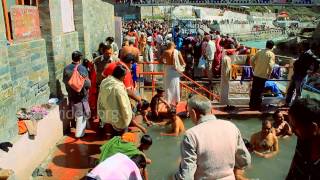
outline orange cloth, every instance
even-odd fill
[[[237,78],[238,71],[239,65],[233,64],[231,66],[231,78],[234,80],[238,79]]]
[[[137,142],[136,134],[135,133],[127,132],[122,135],[122,140],[126,142],[130,142],[135,143]]]
[[[253,56],[257,53],[257,48],[251,48],[250,53],[251,58]]]
[[[19,120],[17,123],[18,127],[18,134],[21,135],[27,132],[27,128],[25,122],[23,120]]]

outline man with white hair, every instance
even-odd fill
[[[211,113],[212,109],[211,101],[206,97],[199,95],[193,95],[188,101],[187,108],[191,118],[195,125],[195,126],[186,131],[185,136],[181,144],[181,160],[179,169],[175,176],[175,179],[216,179],[233,180],[242,176],[243,169],[251,163],[251,157],[242,139],[239,129],[232,123],[228,121],[218,119]]]

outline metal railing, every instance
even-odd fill
[[[184,74],[185,73],[178,72],[181,76],[189,81],[189,84],[191,81],[192,85],[192,86],[191,88],[190,86],[183,82],[180,82],[180,88],[183,88],[190,92],[207,97],[208,97],[208,95],[211,100],[216,99],[214,100],[219,100],[220,98],[219,96],[211,92],[207,89],[189,77]],[[138,83],[138,88],[140,93],[141,93],[140,89],[151,88],[152,90],[152,96],[154,96],[154,94],[156,87],[156,83],[155,76],[165,76],[165,73],[163,72],[145,72],[141,71],[143,72],[138,72],[138,75],[139,79],[142,79],[141,76],[145,77],[146,76],[151,76],[151,86],[140,85],[142,84]],[[137,64],[142,64],[143,68],[143,70],[145,65],[153,64],[157,65],[162,64],[156,61],[154,62],[142,62]],[[200,89],[206,93],[206,95],[205,95],[201,93],[192,87],[200,88],[198,89]]]
[[[209,95],[209,99],[214,100],[219,100],[220,98],[219,96],[211,92],[207,89],[201,85],[197,82],[192,79],[184,74],[185,73],[178,72],[181,76],[187,79],[187,80],[195,85],[196,85],[196,87],[202,90]],[[192,88],[187,85],[187,84],[181,82],[179,83],[184,85],[181,87],[185,87],[187,86],[192,89]],[[201,94],[201,93],[197,91],[198,93],[196,94]],[[192,90],[196,91],[195,89]]]
[[[245,89],[242,91],[237,90],[233,92],[230,92],[231,87],[229,86],[232,85],[228,83],[232,82],[241,81],[246,82],[250,82],[253,80],[251,79],[246,79],[242,80],[238,79],[238,78],[242,76],[241,72],[239,75],[237,72],[237,79],[232,80],[231,78],[226,76],[227,74],[222,73],[222,76],[225,76],[221,78],[221,87],[220,92],[221,98],[220,103],[225,104],[227,104],[233,101],[233,103],[238,103],[240,104],[244,102],[244,101],[237,99],[240,97],[232,97],[228,95],[243,95],[241,94],[249,95],[250,93]],[[288,70],[288,74],[286,79],[268,79],[268,81],[283,82],[289,82],[292,75],[293,66],[294,58],[290,57],[276,55],[276,58],[280,58],[283,60],[283,64],[289,64],[289,66],[278,66],[281,68],[287,68]],[[237,61],[234,63],[240,67],[238,68],[249,67],[251,66],[245,65],[245,61],[237,60],[235,58],[232,60]],[[271,98],[273,97],[270,97],[266,98],[268,102],[274,101],[275,99],[279,100],[281,99],[277,97]],[[282,94],[286,94],[286,92],[282,90]],[[227,65],[226,63],[222,63],[224,67],[225,66]],[[248,98],[244,96],[242,98]],[[244,56],[242,55],[237,55],[240,56]],[[229,76],[232,73],[230,72]],[[223,68],[221,69],[225,69],[227,68]],[[287,88],[288,87],[284,88],[287,89]]]
[[[142,79],[141,76],[145,77],[146,76],[151,76],[151,86],[140,85],[140,83],[137,84],[139,84],[138,89],[139,89],[139,93],[141,93],[140,89],[151,88],[152,90],[152,96],[153,98],[156,87],[156,81],[155,76],[164,76],[165,73],[163,72],[144,72],[143,70],[145,69],[144,66],[147,65],[152,64],[157,65],[162,64],[156,61],[154,62],[140,62],[137,64],[142,64],[142,71],[141,72],[138,72],[138,76],[139,78],[137,79],[141,80]],[[142,82],[144,83],[144,79]]]

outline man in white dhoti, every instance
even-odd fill
[[[149,36],[147,39],[147,45],[143,55],[144,62],[153,63],[154,61],[154,54],[152,44],[152,38],[153,40],[152,36]],[[154,64],[146,64],[148,65],[144,65],[144,72],[153,72],[154,70]],[[151,75],[147,75],[145,79],[147,82],[151,82]]]
[[[171,43],[168,43],[167,50],[165,50],[162,56],[162,62],[165,64],[164,69],[165,73],[164,78],[164,87],[166,94],[166,99],[168,103],[174,106],[176,106],[180,101],[180,78],[181,74],[179,74],[183,72],[183,67],[185,67],[185,63],[181,54],[178,50],[175,49],[175,45],[173,42],[169,42]]]

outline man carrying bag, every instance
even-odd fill
[[[72,114],[76,121],[76,130],[75,137],[80,138],[84,136],[86,127],[87,121],[90,117],[90,110],[88,100],[88,91],[91,85],[91,83],[88,77],[88,72],[86,68],[82,65],[80,63],[82,56],[81,52],[75,50],[72,54],[72,63],[66,66],[63,73],[63,81],[65,84],[68,95],[69,104],[72,108]]]

